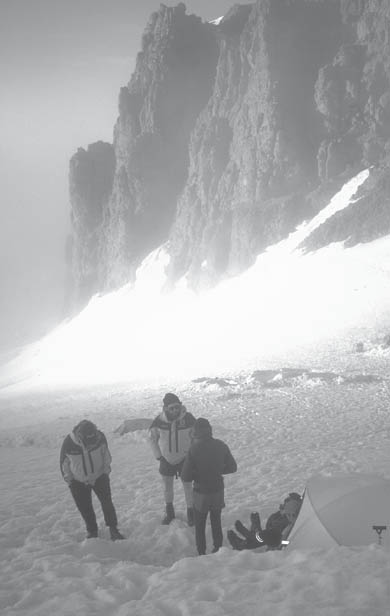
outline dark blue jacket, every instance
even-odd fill
[[[222,441],[211,436],[206,437],[194,440],[185,459],[181,474],[182,480],[187,482],[194,481],[194,491],[206,494],[217,492],[223,489],[224,484],[222,475],[236,472],[237,468],[236,462],[227,445]]]

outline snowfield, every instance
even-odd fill
[[[230,384],[216,384],[213,379],[135,391],[129,386],[22,394],[1,394],[1,444],[2,494],[0,514],[0,609],[3,616],[65,616],[76,612],[86,616],[187,615],[300,616],[386,616],[390,605],[390,549],[376,544],[366,547],[303,551],[289,549],[264,554],[232,551],[226,540],[220,553],[197,557],[193,530],[186,525],[184,500],[179,480],[175,485],[177,518],[168,528],[160,524],[164,505],[157,467],[150,450],[145,429],[131,431],[121,436],[114,432],[125,419],[152,419],[159,410],[164,391],[173,387],[193,414],[210,418],[216,436],[227,441],[238,462],[238,473],[226,477],[226,508],[223,514],[224,535],[238,517],[247,523],[251,511],[259,510],[264,521],[289,491],[303,491],[308,477],[318,472],[359,471],[390,477],[390,447],[388,358],[359,354],[351,355],[349,374],[361,374],[358,368],[374,367],[379,382],[347,383],[341,381],[300,378],[280,382],[274,389],[247,374],[229,375]],[[84,526],[59,472],[59,448],[66,433],[84,416],[96,422],[106,433],[113,458],[112,482],[113,496],[125,541],[110,542],[97,501],[100,539],[85,540]]]
[[[102,297],[96,296],[82,312],[9,360],[0,373],[0,457],[1,481],[0,530],[0,611],[2,616],[298,616],[388,616],[390,608],[390,543],[379,544],[375,535],[371,546],[303,550],[291,549],[262,553],[233,551],[227,543],[217,554],[196,557],[194,530],[186,525],[184,498],[179,480],[175,483],[177,518],[168,527],[160,525],[164,506],[157,465],[147,441],[147,426],[160,410],[164,393],[175,391],[193,415],[210,419],[215,437],[225,439],[237,461],[238,473],[226,477],[226,508],[223,513],[224,537],[237,518],[248,524],[250,511],[259,511],[264,522],[290,491],[303,492],[308,478],[316,473],[363,472],[390,478],[390,350],[387,338],[390,332],[390,237],[346,250],[337,244],[304,256],[298,246],[321,223],[344,207],[353,207],[356,190],[369,177],[366,170],[347,183],[320,214],[259,257],[253,267],[236,279],[228,280],[202,296],[195,297],[182,281],[171,295],[163,293],[167,255],[163,248],[150,255],[138,272],[136,284]],[[100,538],[85,540],[85,529],[59,469],[59,450],[64,438],[82,418],[92,419],[106,434],[113,457],[112,492],[124,541],[110,542],[96,501]],[[390,535],[390,510],[386,522]]]

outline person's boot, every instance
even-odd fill
[[[113,526],[109,528],[111,540],[114,541],[119,540],[123,540],[126,538],[119,532],[118,528]]]
[[[87,530],[87,534],[86,538],[88,539],[93,538],[97,538],[98,536],[98,531],[96,530]]]
[[[236,520],[235,523],[235,527],[238,532],[246,539],[248,539],[251,535],[251,531],[248,530],[243,524],[240,520]]]
[[[194,525],[194,511],[192,507],[188,508],[187,509],[187,522],[189,527],[195,526]]]
[[[166,513],[162,521],[163,526],[164,525],[169,525],[171,521],[175,518],[175,513],[173,505],[173,503],[166,503]]]
[[[234,550],[244,550],[246,546],[246,541],[240,538],[234,531],[228,529],[227,533],[227,537],[231,545]]]
[[[258,512],[254,512],[250,514],[251,526],[251,532],[258,532],[262,531],[261,522],[260,517]]]

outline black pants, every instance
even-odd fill
[[[208,512],[201,512],[195,508],[194,511],[195,533],[196,545],[199,555],[202,555],[206,553],[206,545],[205,530]],[[213,543],[215,548],[217,549],[221,547],[223,542],[223,537],[221,521],[221,509],[216,510],[210,510],[210,519]]]
[[[70,488],[71,492],[77,507],[86,524],[87,531],[93,533],[97,532],[97,526],[96,517],[92,503],[92,489],[100,501],[104,516],[105,524],[110,527],[117,527],[117,518],[114,506],[112,502],[109,478],[107,474],[103,474],[96,480],[94,487],[75,480],[71,481]]]

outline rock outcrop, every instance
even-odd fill
[[[322,67],[333,60],[335,51],[346,37],[348,28],[341,19],[339,0],[320,2],[274,0],[258,2],[254,5],[235,7],[220,24],[220,53],[213,93],[194,130],[190,146],[190,164],[189,177],[179,204],[172,236],[172,277],[188,273],[194,284],[213,283],[223,275],[236,273],[248,267],[266,246],[283,238],[311,213],[313,205],[305,196],[318,184],[317,154],[326,135],[326,130],[314,98],[316,80]]]
[[[112,193],[115,167],[115,154],[112,145],[102,142],[98,142],[89,146],[87,150],[80,148],[70,161],[69,180],[72,234],[67,246],[67,260],[71,273],[72,283],[69,290],[70,296],[68,300],[70,306],[84,304],[95,293],[99,291],[101,281],[99,275],[102,247],[101,243],[103,219]]]
[[[209,24],[188,13],[182,3],[175,8],[163,6],[153,14],[143,36],[142,45],[130,83],[121,90],[113,146],[98,144],[76,154],[71,163],[71,186],[73,221],[73,239],[71,249],[74,297],[83,303],[94,291],[111,289],[132,279],[137,266],[148,253],[166,241],[171,257],[169,276],[173,282],[185,273],[192,285],[199,288],[246,269],[267,246],[287,236],[299,223],[317,213],[347,179],[368,165],[375,168],[358,204],[327,220],[303,246],[308,251],[335,240],[368,241],[390,232],[388,199],[390,128],[390,4],[379,0],[259,0],[253,4],[235,5],[218,24]],[[94,179],[90,170],[106,165]]]

